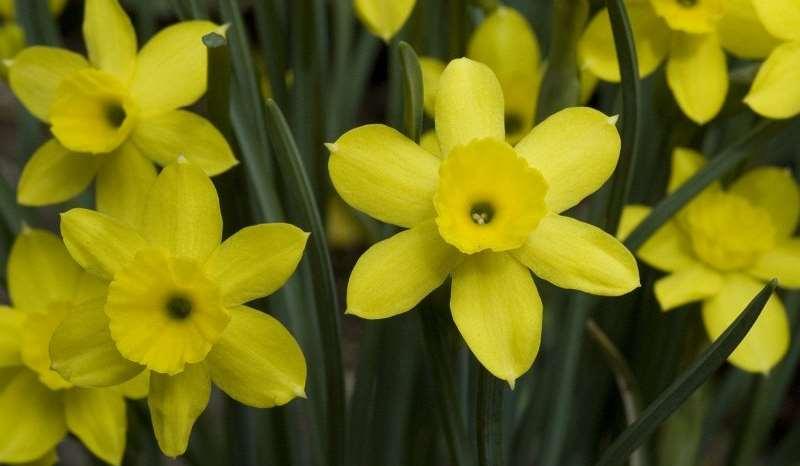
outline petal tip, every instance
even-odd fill
[[[617,115],[609,116],[607,119],[608,123],[613,126],[617,126],[615,125],[617,124],[619,117],[618,113]]]
[[[335,153],[338,149],[338,147],[336,143],[324,143],[325,147],[328,149],[331,154]]]

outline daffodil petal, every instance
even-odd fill
[[[689,239],[677,226],[674,222],[670,221],[661,226],[635,253],[638,257],[651,266],[664,271],[674,271],[690,267],[696,263]],[[628,235],[650,213],[651,208],[639,205],[629,205],[624,207],[617,235],[620,240],[624,241]]]
[[[203,263],[220,243],[222,232],[222,220],[218,196],[215,187],[206,174],[197,166],[180,161],[165,168],[160,174],[150,191],[144,213],[143,231],[146,238],[151,242],[167,249],[177,256],[190,258]]]
[[[246,405],[261,408],[266,408],[285,404],[295,397],[305,397],[304,389],[307,371],[305,359],[299,345],[285,327],[277,320],[266,314],[245,306],[231,308],[231,321],[209,354],[207,361],[212,381],[231,397]]]
[[[142,110],[143,116],[151,116],[192,104],[206,92],[207,50],[202,41],[203,36],[218,29],[216,24],[206,21],[184,21],[165,28],[148,41],[138,54],[136,70],[131,85],[131,92]]]
[[[390,1],[380,0],[355,0],[354,5],[356,13],[368,30],[373,34],[379,37],[387,43],[404,25],[411,13],[416,3],[416,0],[394,0]]]
[[[795,84],[800,81],[800,41],[785,43],[775,48],[761,67],[744,101],[752,109],[757,113],[768,118],[788,118],[800,113],[800,88]]]
[[[443,156],[446,157],[455,146],[467,144],[475,139],[484,138],[505,139],[504,116],[504,99],[501,86],[491,69],[484,64],[465,58],[450,61],[441,76],[436,101],[435,125]]]
[[[113,465],[120,465],[125,448],[127,424],[126,407],[122,396],[110,389],[75,388],[68,390],[64,394],[66,422],[70,432],[74,433],[91,452],[104,461]]]
[[[793,238],[779,243],[774,249],[761,255],[749,271],[753,275],[763,280],[768,280],[777,277],[779,286],[790,288],[800,288],[800,239]]]
[[[15,56],[9,70],[9,82],[12,90],[17,97],[30,112],[39,119],[45,122],[49,121],[50,107],[55,97],[56,91],[63,79],[74,72],[89,66],[88,62],[80,55],[63,49],[39,46],[34,46],[25,49]]]
[[[191,163],[199,167],[210,176],[222,173],[238,163],[223,135],[206,119],[191,112],[180,110],[174,110],[142,121],[133,132],[132,140],[140,152],[163,167],[175,162],[179,156],[183,156]]]
[[[768,32],[756,13],[752,0],[727,0],[727,5],[725,13],[718,23],[718,31],[721,44],[726,50],[743,59],[762,59],[769,55],[772,49],[777,46],[780,42]]]
[[[667,65],[667,78],[669,86],[683,112],[696,123],[705,124],[718,114],[724,103],[729,87],[726,58],[715,33],[705,34],[697,34],[673,33],[672,46]]]
[[[113,153],[108,155],[105,162],[98,172],[95,185],[97,210],[119,220],[137,229],[141,227],[143,218],[143,213],[149,191],[156,179],[156,170],[152,163],[131,143],[125,143]]]
[[[109,321],[104,311],[105,298],[101,298],[83,303],[69,313],[53,334],[50,343],[50,353],[52,368],[67,380],[76,385],[86,387],[105,387],[120,384],[131,379],[143,371],[144,367],[126,359],[119,353],[109,331]]]
[[[435,107],[436,95],[438,91],[440,77],[445,68],[445,64],[440,60],[435,58],[423,56],[419,58],[419,62],[422,74],[423,88],[423,103],[425,112],[432,117],[435,115]]]
[[[760,167],[745,173],[732,184],[728,191],[743,196],[756,206],[764,209],[769,213],[778,237],[783,238],[789,237],[796,229],[800,215],[800,191],[790,171],[786,169],[775,167]]]
[[[792,0],[752,0],[753,6],[765,28],[774,36],[787,41],[791,41],[800,40],[800,4]]]
[[[0,419],[0,463],[20,463],[35,460],[43,456],[65,437],[67,432],[61,391],[52,391],[38,380],[36,373],[26,369],[20,369],[0,392],[0,412],[5,413]],[[25,413],[18,416],[8,415],[8,413]]]
[[[438,169],[440,162],[437,157],[424,150],[397,131],[385,125],[367,125],[350,130],[328,147],[331,152],[328,167],[333,186],[345,202],[356,209],[382,221],[400,226],[409,227],[435,217],[433,197],[438,185]]]
[[[671,167],[670,178],[668,184],[668,192],[671,193],[680,187],[685,182],[694,175],[702,168],[706,161],[702,154],[694,150],[677,146],[673,151],[671,159]]]
[[[282,286],[294,272],[302,257],[309,234],[292,225],[283,223],[274,223],[250,226],[239,231],[222,243],[210,256],[205,268],[208,278],[219,285],[224,305],[232,306],[270,295]]]
[[[4,306],[0,306],[0,369],[22,365],[21,353],[22,337],[22,328],[25,316],[23,312]]]
[[[147,246],[145,240],[132,228],[120,221],[101,213],[85,209],[73,209],[61,215],[61,233],[65,244],[72,257],[86,270],[95,275],[109,280],[113,279],[114,274],[132,260],[136,253]]]
[[[125,397],[133,400],[146,398],[149,392],[150,377],[151,371],[149,370],[144,370],[133,378],[125,382],[114,387],[117,390]]]
[[[656,281],[654,285],[654,293],[663,311],[667,311],[691,302],[702,300],[713,296],[719,292],[724,282],[723,277],[715,271],[700,264],[676,271]]]
[[[18,464],[18,466],[52,466],[56,464],[59,459],[55,449],[50,451],[41,457],[29,462]]]
[[[562,288],[579,290],[596,295],[615,296],[627,293],[639,286],[639,274],[634,256],[615,238],[594,226],[569,217],[552,214],[544,217],[523,246],[511,254],[527,266],[538,276]]]
[[[124,83],[129,81],[134,71],[136,65],[137,43],[136,34],[129,18],[117,0],[86,0],[83,27],[83,33],[90,62],[96,67],[114,75]]]
[[[616,119],[588,107],[573,107],[561,111],[549,117],[538,125],[515,146],[516,151],[541,172],[548,184],[548,189],[545,200],[550,210],[559,213],[575,205],[587,196],[598,190],[612,174],[617,164],[620,150],[620,137],[615,124]]]
[[[429,130],[422,134],[419,145],[424,149],[437,157],[441,158],[441,153],[438,138],[436,134],[435,130]]]
[[[729,362],[746,371],[766,373],[782,359],[789,345],[789,329],[786,311],[778,296],[773,294],[759,317],[751,329],[729,358]],[[763,283],[742,275],[731,275],[726,277],[725,284],[716,296],[704,302],[702,313],[703,321],[710,338],[713,340],[719,337],[763,287]]]
[[[435,222],[431,220],[375,244],[360,257],[350,277],[347,292],[347,312],[363,318],[374,319],[389,317],[410,310],[432,291],[440,286],[463,257],[457,249],[444,242],[440,236]]]
[[[657,16],[648,2],[630,2],[626,4],[635,42],[640,76],[644,78],[657,69],[668,52],[670,44],[670,30],[664,21]],[[608,11],[605,7],[593,17],[580,40],[578,46],[578,55],[581,66],[589,69],[593,74],[606,81],[620,82],[620,74]]]
[[[451,310],[454,321],[469,348],[485,368],[497,377],[507,381],[513,386],[515,380],[530,368],[538,352],[541,340],[542,318],[542,305],[539,295],[529,271],[506,253],[483,252],[468,257],[453,273],[451,300]]]
[[[25,166],[21,175],[17,191],[18,202],[23,205],[34,206],[39,206],[63,202],[76,196],[86,189],[94,177],[100,162],[96,156],[89,154],[73,152],[63,146],[55,139],[51,139],[37,149]]]
[[[210,398],[211,384],[207,367],[203,363],[194,365],[187,365],[183,372],[172,376],[153,372],[151,376],[148,403],[155,435],[162,452],[169,457],[176,457],[184,453],[188,445],[189,439],[193,425],[196,420],[205,409]]]

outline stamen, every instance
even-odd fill
[[[127,116],[127,115],[123,107],[117,103],[109,103],[106,107],[105,112],[105,116],[109,124],[115,128],[119,128],[124,122]]]
[[[493,218],[494,214],[494,210],[490,203],[484,202],[478,202],[473,205],[470,212],[470,216],[472,220],[475,224],[481,225],[485,225],[491,222]]]
[[[167,300],[166,307],[168,313],[173,319],[180,320],[186,319],[191,314],[193,306],[191,301],[188,297],[181,295],[174,295]]]

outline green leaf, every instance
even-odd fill
[[[230,140],[232,133],[230,118],[230,87],[231,65],[227,38],[213,31],[202,38],[204,44],[207,48],[208,61],[207,76],[208,88],[205,101],[206,109],[209,119],[222,133],[226,138]]]
[[[402,80],[404,95],[404,114],[405,134],[415,142],[419,142],[422,131],[423,113],[423,89],[421,69],[417,55],[413,49],[408,43],[401,41],[397,46],[403,78]]]
[[[698,358],[684,373],[680,376],[645,410],[637,421],[622,432],[597,462],[595,466],[613,466],[621,464],[676,410],[722,365],[746,335],[757,319],[775,289],[777,282],[773,279],[755,296],[737,318]]]
[[[49,8],[49,4],[48,0],[15,0],[16,19],[24,31],[27,45],[35,45],[58,46],[62,43],[56,21]]]
[[[500,466],[504,465],[503,454],[503,439],[502,435],[503,419],[503,392],[506,383],[495,377],[484,368],[480,366],[479,371],[477,390],[477,417],[476,422],[478,457],[478,466]]]
[[[287,70],[286,59],[286,27],[282,20],[284,14],[282,2],[274,0],[263,0],[254,3],[256,31],[258,36],[261,54],[266,68],[267,75],[272,93],[272,97],[279,105],[284,106],[288,104],[288,93],[286,85],[286,74]]]

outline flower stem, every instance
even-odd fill
[[[476,422],[478,457],[479,466],[500,466],[504,465],[503,456],[502,418],[503,408],[503,398],[504,382],[496,378],[484,368],[480,367],[478,376]]]

